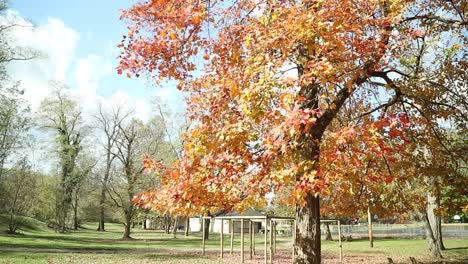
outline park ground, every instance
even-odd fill
[[[133,240],[121,240],[123,227],[119,224],[108,224],[106,232],[95,232],[96,224],[92,223],[86,224],[80,230],[71,232],[67,234],[59,234],[49,229],[42,223],[31,219],[23,222],[23,227],[19,234],[11,235],[0,233],[0,263],[107,263],[122,263],[126,264],[143,263],[240,263],[240,246],[239,235],[236,236],[234,254],[229,254],[229,238],[225,236],[225,257],[222,261],[219,257],[219,235],[211,234],[206,246],[206,254],[202,255],[202,241],[199,233],[192,233],[187,237],[180,233],[175,237],[157,231],[133,229]],[[344,263],[388,263],[388,258],[392,258],[395,263],[411,263],[409,257],[413,257],[420,263],[468,263],[468,238],[463,239],[448,239],[444,241],[447,248],[443,253],[444,260],[435,260],[430,258],[425,239],[376,239],[373,249],[369,247],[368,241],[358,240],[343,242]],[[274,263],[291,263],[291,237],[278,237],[278,251],[274,258]],[[322,248],[324,263],[339,263],[338,245],[336,241],[323,241]],[[250,260],[247,240],[245,245],[246,255],[246,263],[263,263],[263,241],[261,236],[257,236],[256,241],[257,254]],[[0,230],[4,230],[4,226],[0,223]]]

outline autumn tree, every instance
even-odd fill
[[[58,157],[60,170],[60,192],[57,201],[57,211],[58,227],[61,233],[66,231],[67,217],[72,204],[72,195],[77,182],[76,173],[77,158],[82,149],[82,142],[85,130],[81,111],[74,100],[68,97],[66,88],[63,84],[57,83],[53,83],[56,89],[52,97],[46,98],[41,102],[40,111],[40,117],[43,122],[42,126],[46,131],[50,131],[55,137],[54,144],[56,148],[55,153]]]
[[[466,155],[461,149],[453,148],[449,145],[456,142],[455,140],[450,142],[451,136],[447,136],[447,128],[443,129],[439,127],[435,127],[438,137],[429,137],[429,132],[421,133],[413,133],[413,155],[411,161],[417,165],[405,170],[407,174],[413,177],[412,184],[415,190],[412,195],[417,209],[421,215],[425,225],[426,239],[433,256],[440,257],[442,256],[441,250],[445,249],[442,237],[442,221],[444,214],[453,210],[458,210],[465,200],[466,192],[462,186],[466,186],[466,175],[464,175],[464,170],[461,164],[466,163]],[[449,190],[451,199],[447,199],[447,192]],[[463,131],[461,137],[465,137]]]
[[[146,162],[147,167],[156,169],[163,185],[158,191],[142,194],[137,200],[142,206],[170,212],[175,215],[191,212],[205,213],[223,208],[241,210],[247,206],[264,204],[265,194],[271,191],[289,190],[288,202],[296,206],[295,263],[320,263],[320,197],[332,181],[354,181],[358,178],[343,174],[338,177],[328,177],[326,168],[321,167],[321,157],[339,149],[339,144],[325,144],[325,137],[332,133],[348,133],[358,126],[368,130],[362,134],[388,133],[390,137],[398,126],[389,121],[384,127],[375,128],[372,123],[404,116],[414,129],[437,138],[441,120],[466,120],[466,92],[466,83],[460,75],[466,65],[462,43],[466,43],[465,1],[389,0],[361,0],[349,1],[327,0],[287,1],[164,1],[140,1],[122,13],[122,19],[128,23],[128,34],[122,39],[119,72],[127,71],[127,76],[144,74],[155,80],[176,80],[178,89],[188,92],[188,113],[197,125],[185,136],[184,155],[172,168],[162,168],[158,162]],[[363,174],[375,182],[391,181],[385,173]],[[379,149],[379,138],[370,137],[378,156],[399,149]],[[346,107],[354,110],[349,113],[350,124],[339,123],[340,114]]]
[[[167,165],[171,164],[182,157],[183,144],[181,135],[182,135],[188,131],[190,127],[190,122],[187,118],[181,118],[176,112],[170,111],[168,106],[161,97],[155,97],[154,104],[155,110],[157,114],[157,118],[161,120],[161,124],[166,138],[166,144],[161,144],[161,150],[158,156],[158,158],[164,161]],[[169,233],[170,226],[172,225],[172,231],[174,238],[176,235],[179,218],[179,216],[172,217],[171,215],[164,211],[165,227],[166,233]],[[189,230],[189,217],[185,217],[186,220],[185,225],[185,235],[188,236]],[[203,235],[205,239],[209,239],[209,229],[206,229]],[[205,226],[210,226],[210,219],[205,219]],[[182,119],[186,122],[179,122]]]

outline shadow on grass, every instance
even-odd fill
[[[138,252],[144,251],[149,252],[154,252],[149,249],[181,249],[200,248],[202,241],[200,238],[194,237],[169,238],[165,237],[159,238],[135,238],[128,240],[117,238],[102,238],[91,236],[87,236],[55,234],[24,234],[20,235],[4,235],[5,240],[0,240],[0,247],[17,248],[44,249],[58,250],[83,251],[91,252],[93,251],[102,251],[123,250],[129,252],[133,251]],[[207,242],[207,249],[219,244],[219,240],[211,240]],[[239,244],[236,240],[235,245]]]
[[[455,247],[453,248],[447,248],[443,251],[458,250],[468,249],[468,247]]]
[[[419,262],[417,263],[426,264],[467,264],[468,262],[468,258],[460,260],[443,260],[431,262]]]
[[[195,260],[206,259],[210,259],[210,255],[204,255],[192,253],[170,253],[168,254],[145,254],[141,256],[141,258],[154,260],[155,261],[165,261],[173,259],[176,260]]]
[[[16,234],[2,235],[5,237],[17,238],[30,239],[37,239],[51,241],[49,240],[59,241],[83,243],[97,242],[98,243],[106,243],[118,241],[124,241],[124,240],[108,238],[90,237],[85,237],[75,236],[72,234],[69,235],[65,234],[47,234],[41,235],[31,234],[27,234],[21,233],[23,234]]]

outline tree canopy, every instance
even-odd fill
[[[434,142],[444,147],[443,130],[465,130],[467,108],[465,72],[466,38],[465,2],[461,1],[395,0],[367,0],[245,1],[153,0],[139,2],[122,13],[122,19],[128,23],[128,34],[122,39],[119,72],[127,71],[127,76],[144,74],[155,80],[175,80],[178,88],[189,93],[187,101],[189,114],[196,124],[185,138],[184,155],[173,167],[163,169],[158,162],[147,161],[146,165],[161,174],[163,184],[160,190],[143,194],[136,199],[144,206],[169,211],[174,214],[203,213],[222,208],[239,209],[264,203],[266,192],[288,191],[287,203],[295,204],[297,222],[295,250],[297,263],[320,263],[319,196],[330,193],[330,187],[363,181],[368,186],[385,186],[405,176],[390,171],[391,164],[410,156],[422,155],[425,144]],[[413,148],[403,146],[414,142]]]

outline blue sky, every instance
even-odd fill
[[[35,26],[35,30],[18,32],[18,38],[22,46],[31,46],[41,51],[45,58],[32,63],[19,62],[10,67],[13,77],[21,80],[24,87],[34,107],[47,91],[47,84],[50,79],[59,79],[69,85],[73,90],[77,90],[77,96],[83,98],[83,108],[93,108],[97,101],[111,102],[123,97],[138,111],[137,116],[143,119],[148,119],[152,112],[151,102],[155,95],[162,97],[175,111],[179,112],[183,111],[184,106],[181,94],[172,87],[167,85],[162,88],[156,88],[146,79],[129,78],[116,74],[115,68],[118,64],[116,57],[119,51],[116,47],[125,33],[126,28],[123,22],[119,20],[120,9],[129,7],[135,1],[87,0],[72,1],[56,0],[44,0],[40,1],[22,0],[12,0],[10,6],[14,14],[30,22]]]

